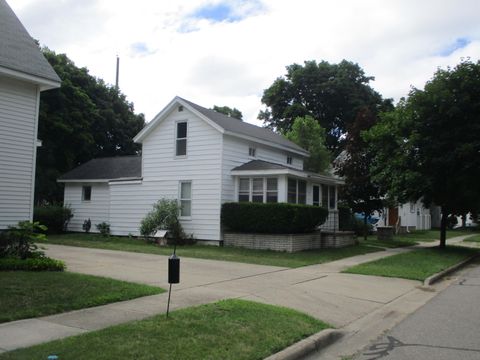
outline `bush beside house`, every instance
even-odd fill
[[[222,223],[228,230],[232,231],[250,233],[287,234],[307,233],[315,231],[317,227],[324,223],[328,214],[328,210],[317,206],[289,204],[287,203],[225,203],[222,207],[221,217]]]
[[[66,206],[58,205],[54,205],[36,206],[34,209],[34,214],[33,218],[34,222],[37,222],[46,226],[47,228],[47,232],[51,234],[55,234],[64,232],[70,220],[73,216],[72,210]]]

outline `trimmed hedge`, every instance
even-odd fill
[[[66,268],[64,262],[46,257],[36,257],[34,258],[28,258],[23,260],[18,258],[0,258],[0,271],[62,271]]]
[[[322,207],[307,205],[300,205],[284,203],[226,203],[222,205],[222,210],[221,214],[222,224],[230,230],[235,231],[249,233],[267,233],[276,234],[305,233],[314,231],[320,225],[324,223],[328,215],[328,210]]]
[[[55,234],[64,232],[68,223],[73,216],[72,211],[69,207],[65,207],[61,205],[47,205],[43,206],[38,206],[34,207],[34,213],[33,218],[35,222],[39,222],[47,227],[47,233],[51,234]]]

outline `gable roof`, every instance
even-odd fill
[[[134,139],[135,142],[141,142],[170,112],[175,104],[182,105],[223,133],[229,135],[246,139],[252,141],[279,148],[304,156],[309,156],[307,151],[291,141],[269,129],[260,127],[225,115],[210,109],[208,109],[177,96],[151,121],[146,126]]]
[[[2,68],[11,75],[25,74],[34,78],[30,80],[46,85],[45,88],[59,87],[60,79],[43,55],[34,41],[13,11],[5,0],[0,0],[0,69]]]
[[[141,179],[142,175],[141,170],[141,156],[134,155],[132,156],[109,157],[93,159],[75,168],[62,176],[57,180],[60,182],[84,181],[91,180],[99,182],[106,182],[110,180],[126,180]]]

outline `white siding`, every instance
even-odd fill
[[[5,229],[10,225],[14,225],[20,221],[32,219],[33,195],[33,188],[35,169],[37,122],[39,91],[37,86],[18,81],[0,76],[0,229]]]
[[[202,240],[220,240],[221,166],[222,134],[204,121],[194,115],[186,109],[179,113],[176,108],[169,114],[144,141],[142,152],[143,183],[139,185],[112,185],[112,200],[118,201],[118,197],[123,190],[126,198],[132,198],[132,208],[137,212],[131,215],[132,222],[127,230],[124,225],[126,220],[116,214],[122,212],[121,203],[116,206],[112,203],[112,226],[123,234],[137,231],[140,219],[150,210],[153,203],[163,197],[172,198],[179,198],[179,181],[192,181],[192,214],[191,219],[181,221],[186,233],[192,233],[195,238]],[[187,144],[187,156],[183,158],[175,158],[175,127],[177,121],[188,121]]]
[[[110,202],[109,187],[107,183],[94,183],[90,184],[72,183],[65,183],[64,204],[71,207],[74,215],[68,226],[68,231],[83,231],[82,226],[85,220],[90,218],[91,222],[91,232],[98,232],[98,231],[95,225],[104,222],[110,223],[109,214],[109,208]],[[84,185],[91,186],[91,201],[82,201],[82,188]]]
[[[235,196],[235,182],[234,177],[230,175],[231,170],[236,167],[256,159],[284,165],[303,170],[303,160],[299,157],[283,151],[258,144],[226,135],[223,139],[222,179],[222,203],[227,202],[236,201]],[[249,147],[253,147],[252,146],[256,148],[256,158],[249,157]],[[291,165],[287,165],[287,156],[292,156],[293,160]]]

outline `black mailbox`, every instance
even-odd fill
[[[180,258],[176,256],[175,252],[174,254],[169,257],[168,264],[168,280],[169,284],[177,284],[179,283],[180,275]]]

